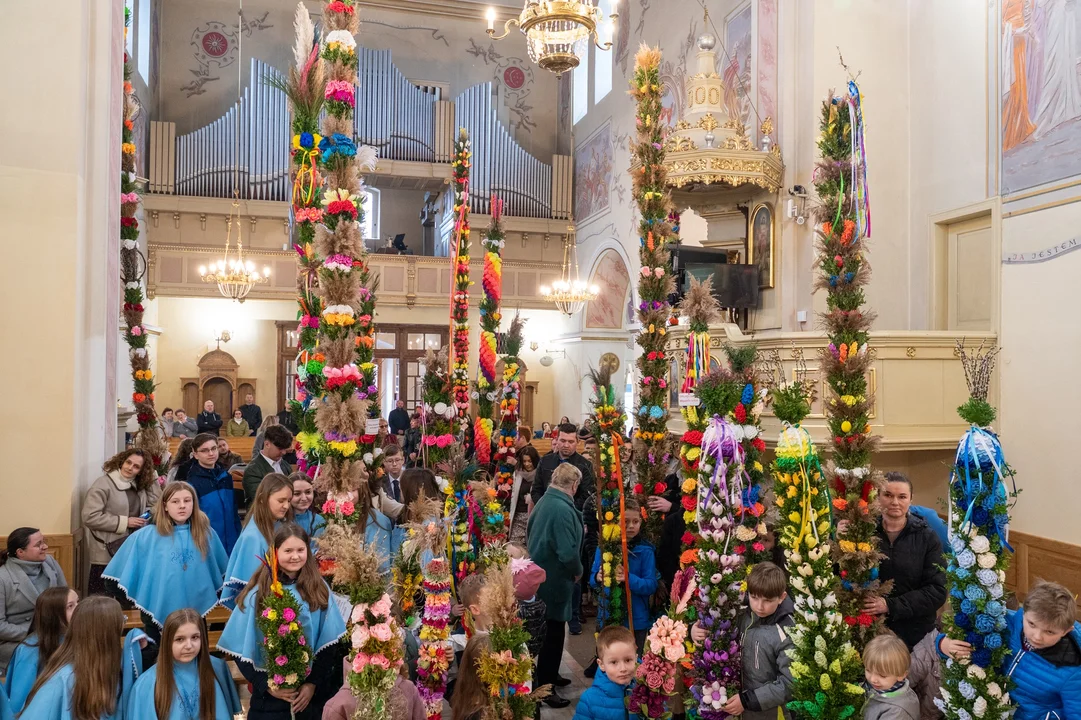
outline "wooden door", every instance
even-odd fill
[[[991,219],[989,215],[951,224],[948,229],[947,266],[947,330],[974,330],[987,331],[993,329],[994,308],[996,284],[994,274],[998,270],[996,259],[993,255]]]
[[[202,399],[197,407],[189,411],[193,417],[203,410],[202,404],[207,400],[214,401],[215,412],[222,416],[223,423],[232,416],[233,402],[233,395],[232,388],[228,381],[220,378],[215,378],[208,381],[203,388]]]

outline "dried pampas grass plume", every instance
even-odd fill
[[[692,329],[696,326],[703,326],[707,328],[721,319],[722,315],[720,304],[712,292],[713,277],[711,276],[700,282],[691,274],[689,288],[680,304],[680,311],[689,318]]]
[[[509,565],[493,566],[486,571],[480,597],[480,604],[482,612],[490,621],[492,627],[501,628],[512,627],[518,620],[517,609],[517,603],[514,593],[512,572]]]
[[[347,588],[353,603],[374,603],[385,593],[386,584],[380,568],[381,560],[375,550],[366,544],[362,535],[357,526],[329,523],[319,542],[321,556],[333,559],[334,571],[334,587],[339,588]]]
[[[643,69],[649,69],[658,67],[660,63],[662,55],[660,49],[652,47],[644,43],[642,43],[635,57],[635,62],[637,66]]]

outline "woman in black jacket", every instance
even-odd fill
[[[877,525],[881,551],[885,556],[880,565],[881,581],[894,581],[888,597],[873,597],[866,601],[864,612],[874,615],[885,615],[886,626],[904,640],[910,650],[935,626],[937,612],[947,598],[944,555],[940,540],[932,528],[919,516],[910,512],[912,489],[910,480],[899,472],[886,473],[886,486],[879,495],[883,513]]]

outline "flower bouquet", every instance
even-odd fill
[[[263,561],[270,570],[272,583],[261,603],[260,610],[256,620],[257,628],[263,636],[263,647],[266,657],[267,685],[272,690],[298,688],[305,680],[310,672],[313,653],[309,651],[303,629],[299,621],[300,612],[298,600],[291,590],[285,589],[278,579],[278,567],[276,553],[270,549]]]
[[[959,340],[958,348],[972,397],[957,410],[970,427],[959,443],[950,482],[950,530],[951,544],[947,569],[952,615],[947,615],[944,629],[950,638],[967,642],[974,648],[970,657],[959,662],[947,659],[942,670],[941,697],[934,702],[949,720],[1005,717],[1010,711],[1009,678],[1002,674],[1003,661],[1009,651],[1004,632],[1006,625],[1005,579],[1012,549],[1007,542],[1006,534],[1012,497],[1017,493],[1006,490],[1006,479],[1013,476],[997,436],[990,428],[996,412],[986,399],[997,348],[985,352],[982,346],[972,355]]]
[[[442,717],[442,704],[447,682],[447,674],[454,656],[449,641],[449,623],[451,604],[451,578],[446,556],[433,557],[425,564],[423,585],[425,601],[420,638],[421,642],[417,666],[418,686],[429,720],[437,720]]]
[[[678,667],[685,658],[688,625],[678,618],[684,615],[697,590],[694,569],[688,567],[679,571],[674,578],[670,595],[671,602],[668,614],[658,619],[647,636],[643,658],[636,671],[637,682],[631,691],[628,706],[631,711],[648,720],[666,720],[671,717],[668,707],[668,698],[676,693]]]
[[[459,129],[459,135],[455,142],[455,151],[451,166],[454,197],[454,245],[455,249],[451,309],[452,330],[450,363],[451,391],[456,412],[452,426],[455,437],[461,437],[464,423],[468,422],[470,399],[468,368],[469,346],[469,287],[473,284],[470,278],[469,178],[471,163],[471,143],[464,127]]]
[[[426,355],[422,394],[423,403],[422,426],[422,438],[424,465],[430,468],[435,468],[450,457],[455,440],[452,430],[452,422],[457,413],[451,394],[450,378],[447,371],[448,348],[444,347],[437,353],[429,349]]]
[[[353,693],[358,699],[357,716],[372,720],[384,720],[390,717],[388,698],[394,685],[403,661],[403,643],[400,629],[392,614],[392,601],[389,594],[384,593],[374,604],[360,603],[354,606],[350,619],[352,628],[351,640],[349,685]]]
[[[491,461],[491,444],[494,427],[493,416],[495,403],[499,396],[496,385],[497,346],[496,337],[501,319],[500,307],[502,294],[502,250],[505,240],[501,219],[503,201],[493,196],[491,203],[491,222],[481,242],[485,250],[482,284],[484,296],[479,305],[480,331],[478,358],[478,370],[474,395],[477,399],[478,409],[474,427],[474,443],[477,462],[486,467]]]
[[[735,553],[737,524],[732,513],[731,498],[740,496],[745,476],[743,451],[735,426],[725,417],[713,417],[703,435],[697,511],[699,542],[696,570],[698,582],[697,610],[698,622],[707,633],[707,637],[694,656],[694,682],[691,691],[698,704],[698,715],[705,720],[722,720],[728,716],[722,709],[732,695],[738,693],[741,674],[738,617],[741,606],[742,558]]]
[[[508,519],[513,486],[513,474],[516,467],[516,453],[515,444],[518,426],[521,372],[519,354],[522,346],[524,321],[516,314],[509,327],[505,337],[504,371],[500,394],[499,430],[496,451],[497,472],[496,481],[499,497],[504,506]]]
[[[493,481],[485,479],[471,481],[471,494],[479,512],[476,526],[479,543],[479,560],[482,568],[506,565],[509,559],[505,548],[508,538],[504,509]]]

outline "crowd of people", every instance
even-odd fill
[[[11,533],[0,563],[0,668],[5,674],[0,710],[34,720],[81,718],[232,718],[241,705],[227,664],[212,656],[205,616],[219,604],[231,611],[216,648],[232,659],[250,687],[249,719],[350,718],[356,706],[342,672],[348,607],[340,608],[319,570],[316,553],[324,526],[313,481],[290,462],[294,436],[280,418],[241,413],[238,424],[256,420],[261,442],[247,463],[226,456],[225,438],[206,431],[184,438],[161,485],[144,450],[128,449],[107,460],[81,506],[90,570],[87,599],[70,590],[40,531],[26,526]],[[536,663],[532,686],[552,687],[543,704],[556,709],[570,704],[560,691],[573,681],[560,673],[567,633],[581,634],[602,587],[595,487],[596,444],[588,432],[566,422],[554,427],[550,453],[539,455],[531,428],[520,426],[508,521],[515,597]],[[933,510],[912,505],[912,486],[904,474],[889,473],[881,497],[881,579],[892,583],[888,595],[868,601],[864,612],[883,616],[887,630],[863,651],[867,696],[863,717],[913,720],[943,717],[934,703],[945,657],[962,660],[972,648],[941,634],[939,619],[947,599],[944,548],[949,551],[945,526]],[[615,573],[631,594],[629,627],[607,626],[597,634],[595,661],[584,671],[593,681],[574,709],[579,720],[635,717],[626,704],[648,631],[663,609],[656,600],[677,570],[683,513],[670,511],[679,498],[653,496],[647,506],[668,516],[655,545],[642,534],[641,509],[629,496],[625,505],[628,567]],[[1081,632],[1072,595],[1060,585],[1041,582],[1009,617],[1010,669],[1017,719],[1081,717]],[[741,692],[726,699],[723,712],[753,720],[773,720],[792,698],[788,629],[794,621],[782,550],[774,547],[773,562],[757,563],[748,577],[739,627],[744,650]],[[441,497],[440,482],[410,438],[419,419],[398,406],[384,422],[383,478],[371,482],[371,503],[361,518],[365,537],[388,567],[419,496]],[[272,581],[264,557],[275,556],[282,583],[291,587],[302,605],[299,621],[315,659],[306,682],[288,691],[269,682],[256,615]],[[486,649],[489,622],[479,601],[483,577],[473,574],[456,585],[456,677],[447,693],[453,720],[481,720],[488,690],[477,676],[476,660]],[[425,714],[415,685],[418,637],[407,629],[407,661],[396,687],[395,719],[420,720]],[[137,609],[143,627],[129,632],[121,648],[125,609]],[[220,423],[209,402],[195,424]],[[171,419],[174,430],[190,421],[178,410]],[[700,644],[707,633],[695,624],[689,633]],[[235,491],[230,468],[242,476],[243,491]]]

